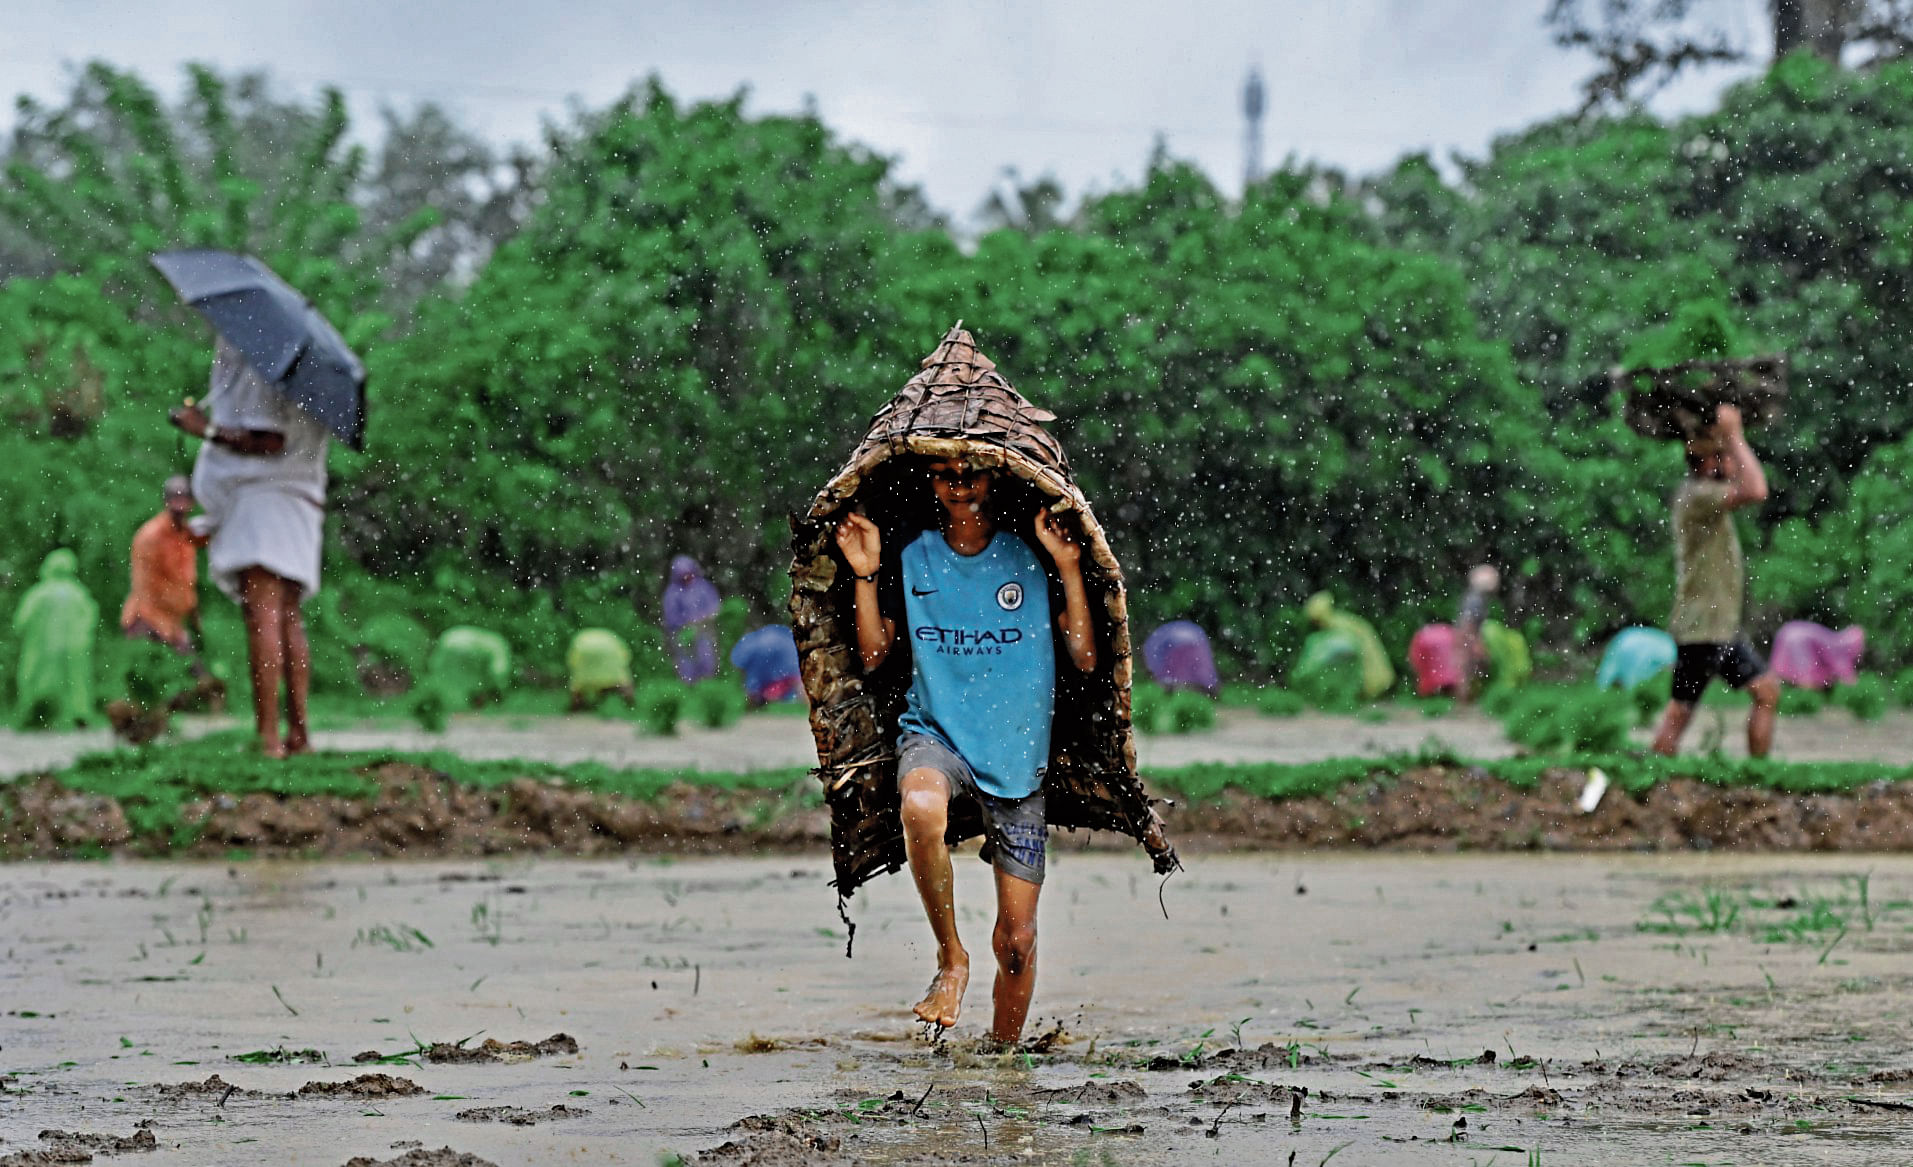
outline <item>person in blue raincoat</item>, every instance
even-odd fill
[[[783,625],[770,625],[756,629],[738,640],[730,655],[731,664],[743,672],[748,706],[754,709],[773,701],[793,700],[801,689],[799,658],[791,630]]]

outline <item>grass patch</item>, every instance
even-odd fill
[[[683,715],[705,728],[720,729],[736,723],[745,711],[746,696],[738,685],[730,679],[713,678],[690,687],[683,702]]]
[[[1213,728],[1216,720],[1216,702],[1204,693],[1186,689],[1167,691],[1151,682],[1139,682],[1132,689],[1132,721],[1137,731],[1149,734],[1184,734]]]
[[[1899,901],[1876,903],[1871,896],[1870,871],[1779,889],[1725,888],[1709,884],[1693,889],[1674,889],[1657,898],[1636,928],[1642,932],[1686,938],[1696,935],[1740,934],[1761,944],[1798,944],[1821,950],[1820,964],[1851,930],[1873,931],[1884,918],[1897,924],[1913,902]],[[1842,991],[1865,991],[1871,986],[1865,981],[1842,982]]]
[[[1299,694],[1275,685],[1261,685],[1241,683],[1229,683],[1222,686],[1219,703],[1224,707],[1250,709],[1267,716],[1288,717],[1300,715],[1308,710],[1308,700]]]
[[[676,733],[679,722],[684,715],[687,699],[690,693],[689,687],[673,679],[648,681],[636,687],[635,706],[635,719],[644,731],[656,735],[668,735]]]

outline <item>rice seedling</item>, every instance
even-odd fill
[[[479,940],[495,947],[502,942],[503,910],[494,900],[482,899],[474,903],[470,916],[471,922]]]
[[[352,942],[352,947],[357,948],[363,945],[370,947],[386,947],[398,952],[415,952],[435,947],[429,937],[416,927],[402,923],[397,925],[375,924],[368,928],[359,928]]]
[[[1707,885],[1697,894],[1684,890],[1665,893],[1654,901],[1649,910],[1661,916],[1659,920],[1644,920],[1637,925],[1638,931],[1683,936],[1696,932],[1718,934],[1730,931],[1739,920],[1744,903],[1742,899],[1720,888]]]

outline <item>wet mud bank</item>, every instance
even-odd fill
[[[263,857],[464,857],[536,853],[592,857],[634,851],[692,854],[816,853],[828,850],[829,818],[807,782],[779,791],[678,783],[643,801],[528,777],[484,789],[420,765],[390,762],[358,772],[377,788],[370,797],[207,794],[163,813],[141,802],[70,790],[46,776],[0,785],[0,860],[133,856],[226,857],[237,851]],[[1205,799],[1173,798],[1164,812],[1177,846],[1191,853],[1239,850],[1356,848],[1438,852],[1487,850],[1662,851],[1729,849],[1764,851],[1888,851],[1913,849],[1913,781],[1879,782],[1849,792],[1800,794],[1674,778],[1636,794],[1613,788],[1589,814],[1576,808],[1587,772],[1565,768],[1546,772],[1532,787],[1512,785],[1472,766],[1429,765],[1352,782],[1325,796],[1269,799],[1233,790]],[[1058,831],[1053,847],[1126,851],[1127,840]]]
[[[0,786],[0,860],[85,858],[103,855],[221,857],[238,850],[263,857],[462,857],[540,853],[580,856],[611,855],[627,849],[703,854],[828,849],[828,818],[807,787],[780,791],[748,790],[680,783],[666,787],[654,801],[620,797],[527,777],[494,787],[473,787],[444,772],[394,761],[357,772],[377,786],[371,796],[210,794],[161,812],[138,801],[71,790],[47,776]]]
[[[1143,1057],[1078,1042],[1074,1051],[1054,1051],[1036,1074],[1015,1055],[977,1056],[958,1048],[929,1055],[875,1055],[863,1068],[894,1060],[896,1073],[913,1067],[928,1086],[876,1096],[846,1088],[812,1105],[737,1119],[722,1142],[688,1159],[710,1165],[845,1165],[861,1163],[1183,1162],[1196,1155],[1236,1162],[1281,1163],[1306,1148],[1313,1163],[1361,1142],[1366,1161],[1483,1163],[1511,1153],[1517,1163],[1579,1153],[1602,1161],[1656,1162],[1657,1128],[1682,1129],[1713,1147],[1756,1157],[1745,1161],[1790,1161],[1795,1147],[1776,1152],[1773,1142],[1831,1130],[1861,1146],[1891,1143],[1913,1104],[1884,1092],[1904,1090],[1906,1072],[1830,1076],[1739,1053],[1564,1062],[1498,1055],[1491,1048],[1472,1058],[1440,1059],[1417,1054],[1381,1059],[1286,1043]],[[1359,1083],[1354,1089],[1310,1086],[1326,1079]]]
[[[1027,1044],[1011,1053],[985,1047],[989,982],[976,976],[955,1030],[926,1042],[910,1012],[936,956],[913,886],[901,875],[871,882],[848,904],[860,941],[848,962],[825,856],[494,858],[395,863],[21,863],[0,873],[0,1165],[88,1162],[138,1167],[470,1167],[568,1163],[653,1167],[670,1157],[721,1164],[926,1163],[1149,1166],[1193,1162],[1397,1165],[1724,1163],[1858,1167],[1913,1161],[1913,856],[1785,853],[1382,853],[1345,850],[1204,855],[1162,888],[1136,854],[1057,854],[1044,892],[1042,970]],[[975,953],[989,942],[991,871],[972,857],[955,865],[961,932]]]
[[[1760,788],[1719,786],[1689,778],[1666,779],[1638,796],[1610,788],[1593,811],[1582,814],[1577,805],[1589,772],[1579,768],[1550,770],[1530,789],[1519,788],[1468,766],[1429,766],[1349,784],[1327,797],[1265,800],[1234,793],[1181,807],[1166,815],[1176,843],[1199,851],[1351,847],[1437,852],[1474,850],[1661,851],[1729,849],[1759,851],[1893,851],[1913,848],[1913,781],[1880,782],[1846,793],[1795,794]]]

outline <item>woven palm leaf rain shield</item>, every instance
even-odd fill
[[[1778,421],[1788,394],[1788,359],[1783,353],[1748,358],[1712,361],[1696,360],[1663,367],[1615,368],[1609,375],[1610,385],[1624,395],[1624,417],[1629,427],[1643,436],[1663,440],[1684,440],[1697,436],[1713,425],[1717,406],[1730,403],[1741,410],[1745,426],[1756,427]]]
[[[841,517],[858,510],[879,525],[887,562],[919,531],[936,528],[940,513],[922,465],[929,459],[952,458],[995,472],[992,506],[1043,557],[1030,527],[1038,506],[1047,506],[1084,550],[1082,569],[1097,642],[1097,668],[1090,673],[1059,667],[1051,754],[1044,779],[1048,822],[1056,828],[1122,831],[1145,845],[1159,874],[1181,867],[1136,771],[1130,715],[1131,648],[1122,571],[1056,440],[1042,426],[1055,416],[1033,405],[1014,389],[958,323],[897,395],[877,413],[860,445],[793,525],[791,616],[831,820],[835,886],[844,897],[875,875],[898,870],[907,862],[900,816],[895,743],[912,672],[907,652],[892,651],[885,663],[866,676],[858,657],[853,617],[852,578],[834,538]],[[983,833],[977,813],[960,801],[953,806],[948,838],[953,843]]]

